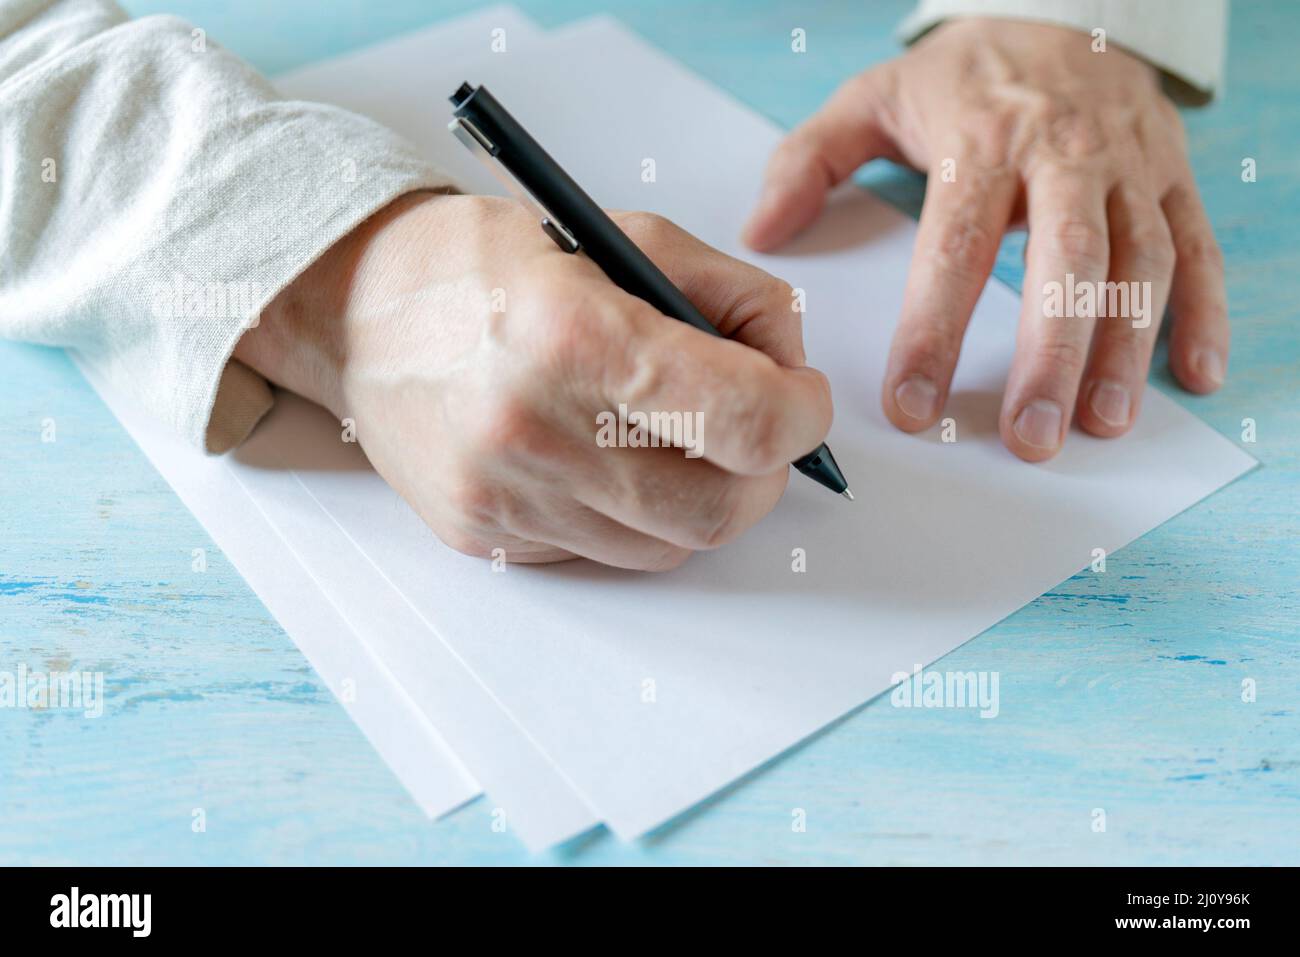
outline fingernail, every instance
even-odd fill
[[[1050,400],[1034,400],[1026,405],[1019,414],[1014,424],[1014,431],[1021,441],[1031,446],[1047,449],[1054,449],[1059,445],[1062,419],[1062,412],[1060,406]]]
[[[912,375],[899,384],[895,391],[896,403],[905,415],[919,421],[927,421],[935,415],[938,398],[938,390],[933,382],[921,375]]]
[[[1193,363],[1199,374],[1216,386],[1221,385],[1224,380],[1224,362],[1220,353],[1216,350],[1209,348],[1203,348],[1197,352]]]
[[[1090,408],[1095,415],[1108,425],[1117,427],[1128,426],[1130,411],[1130,394],[1128,389],[1114,382],[1106,381],[1098,381],[1092,387],[1089,399]]]

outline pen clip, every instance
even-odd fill
[[[542,229],[562,251],[572,254],[577,253],[581,247],[575,236],[522,184],[513,175],[497,156],[498,148],[471,120],[461,117],[454,117],[447,127],[467,149],[483,163],[498,181],[502,183],[510,193],[539,218]]]

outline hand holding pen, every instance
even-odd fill
[[[654,307],[665,316],[684,323],[710,336],[724,335],[607,214],[574,181],[485,87],[475,88],[464,82],[450,98],[456,113],[448,127],[526,207],[535,212],[540,226],[563,253],[585,253],[616,285]],[[804,475],[852,501],[853,497],[830,449],[824,443],[795,458],[791,464]]]
[[[587,257],[561,253],[526,209],[513,199],[425,193],[406,196],[373,217],[317,262],[264,312],[257,334],[242,339],[237,355],[278,382],[354,421],[357,440],[380,472],[445,543],[466,553],[516,563],[557,561],[581,556],[628,569],[663,570],[682,564],[693,552],[730,543],[770,512],[786,489],[791,460],[823,441],[831,421],[831,395],[823,375],[805,366],[798,314],[791,311],[789,286],[711,248],[661,218],[642,213],[614,214],[616,222],[730,339],[702,335],[616,287]],[[598,414],[628,409],[697,410],[702,417],[701,457],[689,457],[682,448],[598,446]]]

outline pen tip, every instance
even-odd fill
[[[846,487],[841,494],[850,501],[854,501],[854,497],[851,491]]]

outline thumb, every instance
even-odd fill
[[[886,63],[860,74],[843,84],[817,113],[793,131],[780,144],[769,162],[760,199],[741,235],[743,243],[758,251],[772,251],[810,225],[819,216],[828,191],[850,176],[861,164],[878,157],[897,159],[899,154],[885,124],[886,108],[892,84],[892,63]]]

